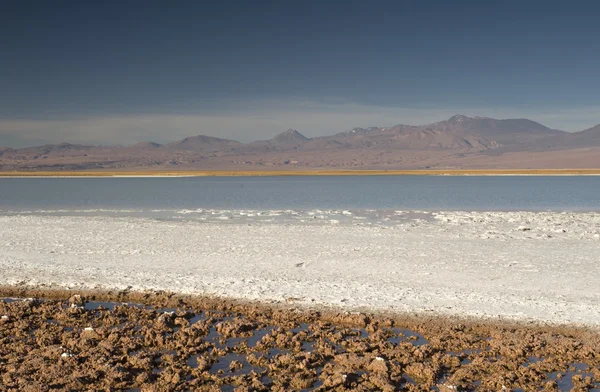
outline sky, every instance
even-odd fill
[[[328,135],[358,127],[432,123],[457,114],[503,118],[529,118],[556,129],[579,131],[600,123],[600,22],[600,1],[499,1],[423,0],[405,1],[349,0],[255,1],[53,0],[4,0],[0,4],[0,146],[16,147],[51,142],[126,144],[150,140],[163,143],[200,134],[246,141],[267,139],[291,127],[308,136]]]

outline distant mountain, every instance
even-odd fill
[[[591,137],[595,139],[600,137],[600,124],[598,124],[598,125],[580,132],[573,133],[574,137],[575,136]]]
[[[285,143],[300,143],[310,140],[295,129],[289,129],[277,135],[273,138],[269,140],[269,142],[282,144]]]
[[[303,144],[310,140],[310,139],[293,129],[289,129],[268,140],[256,141],[244,145],[240,151],[251,153],[260,153],[277,151],[294,150],[298,149]]]
[[[163,148],[168,148],[172,149],[208,152],[211,152],[227,150],[231,150],[242,146],[242,143],[236,141],[208,136],[202,135],[197,135],[199,136],[188,137],[180,141],[164,145]]]
[[[334,135],[334,137],[347,136],[354,136],[364,134],[375,131],[381,130],[383,128],[374,127],[364,128],[356,127],[358,128],[354,128],[350,131],[338,133],[339,134]]]
[[[555,147],[560,147],[581,148],[592,147],[600,145],[600,124],[590,128],[582,131],[569,134],[560,141],[560,143],[555,145]]]
[[[64,143],[16,149],[0,148],[0,170],[68,170],[137,168],[170,169],[174,168],[203,169],[262,169],[291,167],[318,168],[432,168],[438,167],[457,168],[488,167],[504,168],[561,167],[600,167],[600,125],[580,132],[570,133],[552,129],[528,119],[510,119],[500,120],[483,117],[473,117],[457,114],[444,121],[423,125],[410,125],[400,124],[389,127],[356,128],[332,135],[309,138],[291,128],[267,140],[248,143],[202,135],[189,137],[166,145],[150,142],[142,142],[127,146],[94,146]]]
[[[59,144],[48,144],[40,146],[34,147],[28,147],[16,150],[14,150],[23,153],[48,154],[49,153],[61,153],[73,151],[78,151],[89,150],[95,148],[94,146],[66,143],[61,143]]]
[[[578,148],[595,147],[600,146],[600,124],[583,131],[569,133],[565,132],[549,136],[538,141],[535,146],[535,150],[557,150]]]
[[[466,134],[494,141],[500,145],[506,146],[521,145],[529,144],[546,137],[567,133],[565,132],[551,129],[539,123],[526,119],[510,119],[500,120],[483,117],[468,117],[460,114],[451,117],[448,120],[420,127],[427,129],[458,134]]]
[[[152,142],[139,142],[127,147],[131,148],[142,149],[151,149],[160,148],[162,145],[158,143]]]
[[[336,145],[351,148],[361,148],[382,147],[398,149],[420,150],[435,149],[452,149],[468,151],[478,151],[496,148],[500,145],[491,138],[487,138],[479,133],[469,130],[464,124],[473,120],[467,117],[457,115],[446,121],[424,126],[413,126],[400,124],[390,127],[383,127],[355,128],[348,132],[339,133],[329,137],[319,138],[318,142],[335,142]]]

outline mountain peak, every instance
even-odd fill
[[[586,133],[590,134],[592,133],[596,133],[600,134],[600,124],[596,125],[597,126],[592,127],[580,132],[581,133]]]
[[[161,147],[161,144],[153,142],[147,141],[149,142],[139,142],[132,145],[129,147],[140,148],[138,149],[148,148],[152,149]]]
[[[289,129],[277,135],[272,139],[271,140],[275,142],[281,143],[286,142],[303,142],[308,140],[310,139],[306,137],[294,129]]]
[[[451,117],[447,120],[448,122],[459,123],[465,122],[466,120],[470,120],[471,118],[461,114],[457,114]]]
[[[239,142],[232,140],[203,135],[198,135],[196,136],[187,137],[179,141],[165,145],[166,148],[171,148],[196,151],[217,151],[221,149],[228,150],[243,145]]]

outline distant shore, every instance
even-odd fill
[[[580,176],[584,175],[595,176],[600,175],[600,169],[463,169],[442,169],[438,170],[426,169],[416,169],[414,170],[239,170],[209,170],[163,171],[24,171],[0,172],[0,178],[15,177],[218,177],[249,176],[374,176],[488,176]]]

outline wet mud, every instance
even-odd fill
[[[600,391],[600,335],[598,331],[578,328],[394,315],[339,312],[181,296],[169,293],[84,292],[2,289],[0,303],[0,390],[44,391],[48,390],[213,391],[342,391],[346,390],[419,391]]]

